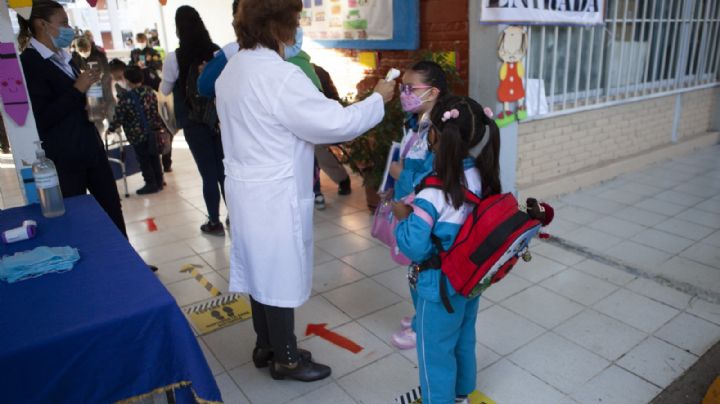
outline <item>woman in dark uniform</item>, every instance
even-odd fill
[[[47,155],[56,165],[63,197],[69,197],[91,193],[123,234],[126,235],[120,200],[115,181],[105,151],[103,143],[93,123],[89,121],[86,109],[86,93],[90,87],[101,79],[99,70],[88,70],[81,73],[71,60],[71,55],[65,50],[74,38],[74,31],[69,27],[67,14],[60,4],[51,0],[34,0],[31,15],[27,20],[18,16],[20,27],[19,42],[28,44],[20,58],[23,68],[40,138]]]

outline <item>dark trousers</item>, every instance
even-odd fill
[[[127,238],[124,220],[121,205],[120,198],[112,171],[106,156],[103,154],[95,166],[82,169],[70,169],[59,167],[57,170],[63,197],[68,197],[84,195],[89,191],[108,215],[123,235]]]
[[[250,296],[252,314],[253,326],[257,336],[256,347],[266,349],[271,348],[274,353],[274,360],[282,364],[296,363],[298,361],[297,342],[294,332],[294,309],[290,308],[283,308],[266,305],[256,301]]]
[[[165,154],[163,154],[161,158],[162,164],[163,169],[168,170],[171,168],[172,164],[172,147],[169,152]]]
[[[203,185],[203,195],[208,213],[209,219],[214,222],[219,222],[219,210],[221,195],[224,199],[224,181],[225,177],[223,160],[224,156],[220,136],[211,128],[203,124],[190,122],[184,129],[185,138],[195,161],[202,179]]]
[[[150,146],[150,140],[145,140],[143,142],[133,145],[143,178],[147,186],[153,188],[162,188],[163,184],[163,172],[160,160],[160,156],[157,152],[153,152],[158,148]]]

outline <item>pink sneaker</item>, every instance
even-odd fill
[[[407,329],[411,328],[413,316],[405,316],[407,317],[403,317],[400,322],[402,329]]]
[[[392,335],[391,342],[396,348],[403,350],[415,348],[416,344],[416,334],[411,328],[407,328],[397,332]]]

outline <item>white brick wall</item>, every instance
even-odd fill
[[[521,188],[613,162],[671,143],[675,95],[637,102],[519,124],[517,185]],[[719,88],[711,88],[683,94],[683,107],[678,134],[680,141],[708,131],[710,125],[715,92]]]

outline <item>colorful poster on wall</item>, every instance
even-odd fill
[[[595,25],[603,23],[607,0],[482,0],[480,22],[489,24],[502,23],[544,25]]]
[[[304,7],[301,18],[301,23],[306,37],[315,40],[367,40],[376,41],[393,39],[393,0],[303,0]]]

